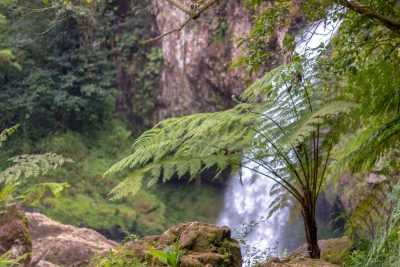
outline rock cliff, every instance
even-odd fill
[[[188,24],[183,30],[165,37],[161,41],[164,65],[161,75],[161,86],[159,98],[158,118],[162,119],[168,117],[198,112],[218,110],[232,105],[232,94],[238,94],[244,89],[245,74],[239,70],[231,68],[231,63],[241,52],[238,43],[240,37],[244,37],[251,30],[251,15],[239,0],[223,1],[218,5],[212,8],[198,19]],[[158,28],[161,33],[177,28],[186,20],[187,15],[178,9],[170,5],[164,0],[154,0],[153,2]]]

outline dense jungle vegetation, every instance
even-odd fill
[[[142,25],[149,25],[149,2],[136,3],[127,12],[132,12],[123,27],[117,1],[75,4],[58,1],[45,2],[39,1],[1,1],[1,25],[1,72],[0,76],[1,86],[1,128],[6,129],[18,125],[16,132],[4,145],[1,155],[3,169],[10,165],[7,159],[17,155],[30,154],[56,153],[75,162],[52,174],[52,181],[66,182],[71,186],[60,198],[43,200],[35,208],[65,223],[92,227],[116,239],[121,239],[129,233],[142,235],[160,232],[167,226],[189,218],[207,221],[216,216],[219,208],[206,202],[220,201],[214,188],[195,188],[195,194],[191,194],[193,189],[182,185],[178,194],[170,194],[175,186],[171,185],[155,191],[145,191],[130,201],[110,202],[108,195],[111,188],[116,185],[116,181],[101,178],[111,164],[124,155],[136,136],[154,122],[153,114],[158,78],[162,60],[159,47],[139,44],[153,33]],[[124,71],[131,69],[136,94],[129,98],[124,96]],[[193,206],[193,202],[199,203],[196,207],[206,215],[198,215],[187,208]],[[49,179],[38,177],[38,181],[30,180],[31,184]]]
[[[316,214],[321,193],[342,205],[336,219],[344,222],[342,234],[351,238],[352,248],[334,262],[343,266],[400,266],[400,2],[396,0],[325,0],[291,1],[244,0],[243,5],[252,18],[250,34],[237,41],[243,53],[230,66],[245,72],[249,82],[240,95],[233,96],[236,106],[216,112],[190,114],[159,121],[156,115],[161,72],[165,67],[160,39],[173,36],[189,24],[197,25],[203,16],[217,5],[218,1],[192,1],[164,0],[189,18],[177,29],[164,33],[157,29],[151,1],[128,1],[128,9],[119,0],[0,0],[0,210],[17,203],[27,210],[39,211],[61,222],[95,229],[119,242],[131,235],[141,236],[160,233],[168,227],[179,222],[198,220],[214,224],[223,203],[222,191],[228,174],[248,169],[277,183],[269,194],[275,199],[270,208],[272,214],[287,206],[299,213],[304,222],[305,241],[310,258],[321,258]],[[319,55],[311,60],[296,50],[297,45],[316,33],[310,25],[320,25],[334,20],[339,26],[332,30],[332,40],[309,51]],[[143,262],[116,253],[98,262],[98,266],[145,266]],[[165,262],[165,266],[179,266],[180,251],[161,252],[153,250],[149,253],[159,259],[173,257]],[[310,31],[303,41],[298,39],[304,29]],[[277,52],[284,59],[279,65],[268,62],[276,62]],[[4,266],[13,266],[13,262],[4,259]],[[231,31],[226,22],[221,31]],[[275,48],[280,37],[281,49]]]

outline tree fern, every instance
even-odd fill
[[[342,101],[326,103],[313,87],[318,85],[315,81],[311,83],[301,75],[301,64],[295,62],[289,65],[280,67],[258,80],[244,92],[238,101],[243,102],[230,110],[213,113],[196,114],[164,121],[142,135],[134,144],[132,154],[114,165],[105,174],[110,175],[124,171],[132,173],[111,192],[114,198],[119,198],[139,191],[142,184],[146,183],[151,185],[160,180],[165,182],[173,178],[188,176],[195,179],[203,170],[213,167],[217,173],[231,166],[245,168],[275,182],[289,193],[300,204],[305,222],[307,241],[310,246],[311,256],[316,258],[320,255],[316,237],[315,211],[317,199],[324,183],[326,170],[330,157],[331,142],[323,135],[330,134],[329,123],[340,115],[348,112],[357,106],[353,103]],[[284,203],[278,201],[271,207],[272,211],[277,210]],[[287,200],[288,196],[280,193],[276,195],[278,200]]]

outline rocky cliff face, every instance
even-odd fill
[[[161,73],[160,90],[157,109],[158,119],[192,113],[225,109],[233,105],[232,95],[238,95],[246,88],[245,82],[255,77],[250,77],[241,69],[232,67],[232,63],[243,54],[243,48],[239,46],[240,39],[248,35],[252,27],[254,14],[244,6],[242,0],[223,1],[211,8],[199,18],[191,22],[180,31],[167,36],[161,40],[161,44],[164,62],[164,66]],[[267,42],[266,47],[271,56],[262,68],[261,73],[287,61],[289,57],[283,46],[285,36],[287,32],[297,32],[303,23],[300,7],[302,0],[293,0],[289,15],[283,24]],[[185,13],[169,4],[167,0],[153,0],[154,13],[159,31],[163,33],[179,28],[188,17]],[[266,1],[265,6],[273,5],[273,1]],[[190,1],[186,0],[187,5]]]
[[[232,60],[242,53],[238,43],[240,37],[244,37],[251,29],[251,15],[239,0],[232,1],[223,1],[196,20],[191,22],[182,31],[169,35],[161,40],[164,65],[161,75],[161,90],[158,100],[158,119],[185,114],[207,111],[213,111],[232,106],[232,94],[240,94],[244,87],[245,75],[239,70],[231,68]],[[186,20],[187,15],[164,0],[153,0],[153,6],[159,31],[163,33],[179,27]]]
[[[242,55],[244,48],[239,45],[242,38],[248,35],[252,27],[254,14],[239,0],[221,1],[199,17],[189,23],[181,30],[167,36],[157,42],[153,42],[143,45],[143,41],[155,36],[178,28],[187,20],[188,15],[165,0],[146,0],[139,5],[126,0],[119,0],[113,2],[117,17],[114,22],[116,31],[113,41],[113,50],[117,51],[114,56],[117,73],[117,85],[120,91],[117,101],[117,111],[122,114],[135,126],[142,125],[147,127],[160,120],[170,117],[200,112],[213,111],[225,109],[235,105],[231,95],[238,95],[246,88],[246,81],[252,80],[243,69],[233,68],[232,63]],[[286,61],[288,56],[283,49],[285,34],[289,31],[296,31],[302,23],[300,6],[301,0],[293,0],[293,7],[287,19],[265,45],[265,49],[272,55],[263,66],[263,71],[270,69]],[[154,57],[154,51],[161,51],[162,65]],[[265,1],[265,7],[273,5],[273,1]],[[186,3],[190,7],[190,0],[179,0]]]

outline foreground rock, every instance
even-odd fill
[[[321,251],[321,260],[313,260],[307,257],[307,247],[308,246],[304,245],[295,251],[288,257],[285,259],[281,259],[276,258],[272,259],[268,262],[261,265],[260,267],[337,267],[340,265],[334,265],[342,263],[345,256],[350,250],[352,246],[351,240],[347,237],[338,238],[325,240],[320,240],[319,244]]]
[[[181,258],[181,267],[218,267],[223,266],[236,267],[240,267],[242,263],[240,249],[238,242],[232,239],[230,229],[226,227],[220,227],[213,225],[196,222],[181,224],[173,227],[161,235],[157,236],[150,236],[138,241],[130,242],[126,244],[124,249],[133,253],[138,259],[143,261],[148,260],[148,250],[153,247],[157,249],[162,250],[171,246],[178,245],[183,254]],[[165,266],[165,265],[155,263],[154,267]]]
[[[59,265],[64,266],[87,266],[92,257],[98,254],[105,253],[111,250],[117,245],[115,242],[108,240],[100,234],[90,229],[80,228],[62,224],[54,221],[43,215],[38,213],[27,213],[26,216],[29,222],[29,230],[32,240],[33,247],[32,254],[32,263],[42,267],[47,266]]]
[[[7,253],[9,257],[15,259],[23,257],[20,263],[25,266],[29,264],[31,257],[32,245],[28,229],[28,222],[25,217],[23,213],[16,207],[11,207],[4,211],[0,213],[0,255]]]
[[[21,264],[26,267],[36,266],[41,267],[47,267],[66,266],[71,267],[88,266],[94,256],[111,255],[107,252],[115,250],[117,244],[107,239],[93,230],[65,225],[54,221],[39,213],[24,213],[16,209],[12,209],[0,215],[0,254],[7,252],[17,258],[23,255],[28,255]],[[153,249],[162,250],[176,246],[181,254],[180,267],[219,267],[223,266],[240,267],[242,263],[240,249],[238,242],[232,239],[230,229],[226,227],[220,227],[213,225],[194,222],[175,226],[159,236],[150,236],[138,241],[129,242],[122,246],[123,250],[129,252],[133,260],[151,263],[151,267],[158,267],[165,266],[149,254],[149,250]]]
[[[294,258],[296,259],[287,260],[283,260],[281,261],[276,259],[261,265],[259,266],[262,267],[339,267],[339,265],[335,265],[322,260],[314,260],[307,258]]]

